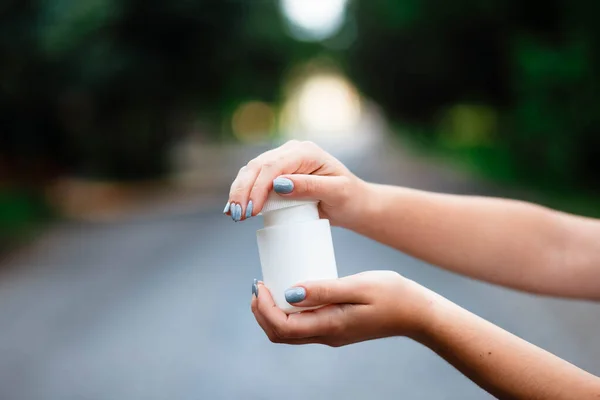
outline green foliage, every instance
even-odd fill
[[[585,189],[600,190],[600,182],[595,175],[600,169],[600,27],[594,17],[600,9],[599,3],[585,0],[540,2],[462,0],[451,2],[440,0],[419,1],[418,19],[409,23],[398,23],[395,29],[368,16],[388,12],[391,19],[404,7],[412,7],[416,2],[408,0],[395,2],[359,2],[357,16],[359,29],[365,33],[351,52],[349,70],[366,94],[381,102],[392,118],[405,124],[420,127],[420,140],[455,154],[479,172],[498,179],[536,186],[545,190]]]
[[[45,204],[43,197],[36,193],[29,191],[16,191],[0,190],[0,252],[4,251],[4,246],[14,245],[20,240],[25,238],[34,232],[40,221],[51,218],[51,212]]]
[[[553,0],[542,3],[511,0],[391,0],[350,2],[349,25],[344,32],[356,31],[356,42],[346,51],[293,41],[287,34],[275,0],[262,1],[160,0],[11,0],[0,4],[0,152],[24,166],[29,159],[47,159],[48,171],[69,169],[80,175],[128,179],[150,178],[165,171],[165,149],[184,129],[199,120],[218,126],[242,98],[277,102],[281,81],[290,66],[323,52],[343,64],[360,89],[382,105],[393,120],[419,127],[429,142],[461,156],[490,176],[553,188],[600,187],[594,173],[600,169],[600,83],[600,26],[596,20],[600,3],[584,0]],[[325,43],[335,48],[335,38]]]
[[[144,0],[60,0],[16,1],[7,3],[0,12],[0,119],[3,135],[0,139],[1,152],[19,160],[43,158],[60,169],[69,169],[84,176],[135,179],[152,177],[165,171],[165,148],[189,125],[200,119],[219,125],[230,104],[240,98],[258,98],[272,102],[278,95],[278,85],[290,60],[298,55],[311,53],[313,47],[294,43],[284,32],[275,1],[247,2],[236,1]]]

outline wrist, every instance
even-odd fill
[[[405,311],[399,313],[397,324],[399,330],[398,335],[408,337],[419,342],[423,340],[429,335],[432,330],[434,309],[436,300],[433,296],[433,292],[414,281],[407,279],[407,286],[404,291],[403,300],[401,300],[401,306]]]
[[[414,334],[410,337],[414,340],[434,350],[438,347],[439,342],[443,340],[441,334],[451,331],[461,324],[462,317],[464,317],[463,313],[468,312],[449,300],[438,294],[426,288],[423,287],[426,305],[419,313],[419,317]]]
[[[378,291],[383,294],[383,307],[386,311],[387,318],[386,329],[390,336],[402,336],[410,338],[419,342],[424,342],[434,332],[437,310],[440,300],[436,294],[416,282],[406,278],[399,274],[395,273],[399,280],[387,279],[394,282],[392,288],[385,288],[386,284]]]
[[[342,227],[357,232],[362,233],[372,225],[381,203],[375,200],[378,198],[376,184],[371,183],[364,181],[357,177],[351,191],[349,200],[350,204],[348,217],[344,219]]]

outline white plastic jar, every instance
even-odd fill
[[[285,290],[299,283],[312,280],[333,279],[338,278],[329,220],[319,218],[318,207],[318,202],[314,200],[295,200],[285,199],[272,192],[260,213],[264,219],[264,228],[257,231],[257,240],[264,284],[270,291],[277,306],[288,314],[319,307],[306,308],[296,307],[288,303],[285,298]]]

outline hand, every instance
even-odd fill
[[[299,344],[317,343],[337,347],[367,340],[393,336],[406,336],[414,338],[420,336],[427,324],[433,302],[432,292],[392,271],[371,271],[334,280],[313,281],[300,284],[286,291],[286,298],[296,306],[305,307],[327,305],[319,309],[287,315],[276,306],[268,289],[260,281],[256,288],[258,295],[252,297],[251,309],[257,321],[273,343]]]
[[[332,225],[345,226],[345,222],[355,220],[354,216],[361,211],[362,204],[367,197],[365,193],[367,184],[355,176],[339,161],[312,142],[301,142],[293,140],[286,143],[280,147],[263,153],[241,168],[231,187],[228,202],[224,212],[232,216],[236,222],[256,215],[261,211],[269,192],[274,189],[280,195],[292,198],[309,198],[320,200],[319,210],[321,218],[329,219]]]

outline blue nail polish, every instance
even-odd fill
[[[283,194],[287,194],[292,192],[294,188],[293,182],[290,179],[278,177],[273,181],[274,191],[277,193]]]
[[[290,303],[296,303],[300,302],[304,300],[306,296],[306,290],[302,287],[294,287],[296,288],[291,288],[285,291],[285,297],[287,302]]]
[[[252,286],[252,294],[258,297],[258,280],[256,279],[254,279]]]
[[[247,206],[245,217],[247,219],[252,217],[253,205],[253,204],[252,200],[250,200]]]
[[[224,215],[225,214],[230,210],[230,207],[231,203],[229,202],[228,201],[223,211]]]
[[[231,203],[230,209],[231,213],[231,217],[233,221],[236,221],[236,218],[237,208],[235,203]]]
[[[236,222],[239,222],[241,220],[242,214],[242,208],[240,204],[237,204],[236,207]]]

